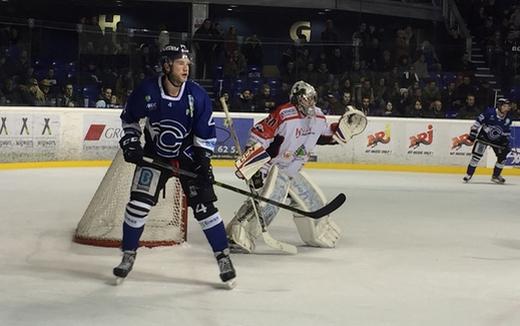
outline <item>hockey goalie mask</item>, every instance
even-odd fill
[[[297,81],[292,87],[290,93],[290,99],[291,103],[295,105],[304,115],[310,116],[314,116],[316,113],[315,109],[317,94],[313,86],[303,81]]]

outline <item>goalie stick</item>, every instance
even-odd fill
[[[215,180],[213,184],[220,187],[255,199],[266,202],[284,209],[309,217],[314,219],[318,219],[330,214],[340,207],[346,201],[346,197],[342,192],[331,201],[320,209],[313,211],[305,211],[297,208],[259,195]],[[191,178],[197,178],[197,174],[192,172],[168,165],[168,164],[158,161],[154,161],[154,159],[150,157],[143,157],[143,161],[158,168],[169,171],[175,174],[184,175]]]
[[[264,241],[269,247],[277,249],[292,254],[297,254],[297,248],[293,245],[274,239],[267,230],[267,226],[263,217],[259,212],[258,208],[258,204],[255,199],[255,197],[250,197],[251,204],[254,214],[255,218],[259,221],[261,227],[262,235]],[[225,114],[225,123],[230,131],[238,156],[242,155],[242,152],[240,143],[233,126],[233,122],[228,109],[225,99],[221,96],[220,100],[223,110]],[[249,180],[245,180],[249,188],[251,194],[258,195]]]

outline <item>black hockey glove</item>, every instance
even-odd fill
[[[201,148],[194,148],[194,171],[197,175],[196,180],[199,186],[206,186],[214,184],[214,177],[211,164],[211,160],[210,158],[212,153],[208,151]]]
[[[124,158],[126,162],[131,163],[137,164],[141,162],[143,157],[143,149],[140,142],[139,136],[132,134],[125,134],[119,142],[120,146],[123,151]]]
[[[469,134],[468,139],[473,142],[477,139],[478,133],[478,129],[471,129]]]

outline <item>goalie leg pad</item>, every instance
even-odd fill
[[[260,223],[255,214],[251,201],[248,199],[243,204],[227,227],[227,231],[229,239],[234,246],[239,248],[244,251],[250,253],[254,251],[255,247],[255,241],[260,235],[262,231]],[[270,170],[259,195],[278,201],[284,201],[287,197],[289,185],[289,177],[279,171],[277,167],[273,166]],[[278,211],[279,207],[262,202],[263,203],[257,204],[258,212],[263,218],[267,225],[272,222]]]
[[[256,217],[250,200],[245,201],[226,228],[227,234],[233,249],[237,249],[250,253],[254,251],[255,247],[255,241],[260,235],[262,231],[259,221]]]
[[[324,217],[317,220],[295,214],[293,219],[295,223],[302,241],[309,246],[327,248],[331,248],[335,247],[337,242],[341,237],[341,230],[337,224],[333,222],[329,216]],[[301,172],[294,177],[290,185],[289,192],[292,200],[303,209],[308,211],[317,210],[326,204],[326,197],[318,186],[303,172]]]

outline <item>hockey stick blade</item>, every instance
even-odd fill
[[[293,212],[305,216],[315,219],[318,219],[327,215],[328,215],[340,207],[346,201],[346,197],[342,192],[329,203],[316,211],[308,212],[276,201],[242,189],[220,182],[215,180],[214,185],[258,200],[263,201],[268,203]],[[183,175],[193,178],[198,177],[195,173],[171,166],[165,163],[158,161],[154,161],[153,158],[147,157],[143,157],[143,161],[149,164],[154,165],[161,169],[167,170],[176,174]]]

